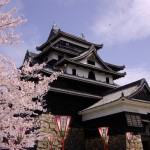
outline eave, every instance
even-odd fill
[[[100,45],[89,42],[77,36],[75,36],[66,32],[62,31],[59,29],[57,33],[53,36],[46,42],[40,46],[38,47],[36,47],[36,49],[42,51],[47,45],[51,43],[55,40],[60,37],[65,37],[81,43],[85,44],[90,46],[93,45],[95,46],[96,50],[101,49],[103,46],[103,44],[100,44]]]
[[[117,100],[110,103],[95,107],[95,108],[79,111],[78,114],[84,116],[82,117],[83,121],[84,121],[93,119],[106,116],[113,114],[114,114],[122,112],[132,112],[136,113],[145,114],[150,113],[150,102],[139,100],[128,99],[124,97],[123,97],[119,99],[117,99]]]
[[[85,97],[89,98],[96,99],[98,100],[102,98],[103,97],[95,95],[82,92],[79,92],[71,90],[58,88],[52,87],[50,87],[50,91],[55,92],[67,94],[72,95],[83,97]]]
[[[76,56],[78,55],[78,53],[70,51],[65,49],[52,46],[48,46],[45,50],[38,54],[35,58],[38,58],[42,56],[47,54],[49,52],[53,50],[55,51],[64,53],[65,51],[66,54],[70,54]]]
[[[105,64],[109,66],[112,70],[117,71],[124,70],[125,69],[125,65],[120,66],[112,64],[105,62]]]

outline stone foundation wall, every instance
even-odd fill
[[[133,140],[130,141],[126,140],[126,144],[127,150],[143,150],[142,140],[141,139],[141,135],[133,135]]]
[[[84,150],[85,148],[85,142],[83,129],[76,128],[72,128],[70,129],[65,141],[65,150]]]
[[[124,135],[120,135],[116,136],[110,136],[108,144],[108,149],[111,150],[126,150],[126,140]],[[104,148],[104,143],[102,139],[103,138],[96,138],[92,139],[87,139],[85,145],[85,149],[88,150],[103,150]]]
[[[102,139],[99,135],[99,138],[87,139],[84,138],[84,133],[83,129],[77,128],[71,128],[68,133],[65,139],[65,150],[103,150],[104,148],[104,143]],[[125,135],[118,135],[116,136],[111,136],[109,137],[108,148],[110,150],[143,150],[142,142],[141,140],[141,136],[139,135],[135,135],[133,136],[133,140],[130,141],[126,140],[126,139]],[[50,114],[46,114],[41,116],[41,133],[46,134],[46,135],[51,133],[55,135],[55,140],[53,144],[53,150],[61,150],[62,145],[61,144],[61,138],[60,138],[58,129],[54,116]],[[38,141],[38,145],[37,150],[46,150],[50,149],[50,145],[48,141],[48,139],[47,137],[40,141]]]
[[[134,135],[133,137],[133,141],[132,139],[130,143],[128,140],[127,141],[125,135],[118,135],[116,136],[110,136],[108,144],[108,149],[111,150],[143,150],[142,142],[141,140],[141,136],[139,135]],[[101,138],[97,138],[93,139],[87,139],[85,145],[85,149],[88,150],[103,150],[104,148],[103,144],[104,144]]]
[[[55,140],[52,147],[53,149],[54,150],[61,150],[61,138],[60,138],[58,129],[54,116],[50,114],[45,114],[40,117],[41,123],[41,128],[40,130],[41,134],[45,135],[50,134],[52,133],[55,137]],[[38,142],[37,150],[48,150],[50,149],[50,145],[48,141],[48,139],[46,136],[43,140],[39,141]]]

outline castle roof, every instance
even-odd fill
[[[40,50],[41,51],[47,46],[59,37],[65,37],[81,43],[85,44],[89,46],[94,45],[97,50],[103,47],[103,44],[95,44],[85,40],[85,39],[82,38],[71,34],[63,31],[59,29],[57,30],[52,29],[48,38],[46,42],[45,43],[38,47],[37,46],[37,50]]]
[[[80,112],[81,114],[87,111],[88,110],[95,109],[93,108],[101,107],[101,106],[109,104],[114,102],[118,100],[122,97],[128,98],[129,99],[133,98],[135,94],[137,94],[145,85],[150,92],[150,86],[149,88],[148,84],[145,79],[141,79],[139,80],[126,85],[118,87],[107,92],[103,95],[103,98],[93,105],[85,109]]]

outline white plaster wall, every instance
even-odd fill
[[[77,67],[74,65],[68,65],[66,69],[66,73],[71,74],[72,74],[72,69],[76,69],[76,75],[80,77],[83,77],[88,78],[88,75],[90,70],[88,69],[83,68],[79,67]],[[111,75],[107,75],[103,73],[99,73],[95,71],[95,77],[97,81],[106,82],[106,76],[110,78],[110,83],[113,84],[113,80]]]
[[[88,78],[88,70],[84,70],[86,69],[79,67],[74,66],[76,65],[68,65],[66,69],[66,71],[68,74],[72,74],[72,69],[76,69],[76,75],[80,77],[83,77]]]
[[[98,68],[102,68],[103,69],[104,68],[101,64],[100,65],[96,59],[95,61],[95,65],[94,66]],[[91,65],[87,63],[87,58],[83,59],[85,60],[78,61],[81,63]],[[92,66],[93,66],[93,65],[92,64]]]
[[[49,53],[48,57],[48,61],[52,60],[53,59],[59,60],[58,59],[58,53],[54,52],[50,52],[52,53]]]

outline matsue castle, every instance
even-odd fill
[[[126,74],[124,71],[125,65],[116,65],[106,62],[98,55],[98,51],[103,48],[103,44],[96,44],[86,40],[83,34],[79,37],[63,31],[55,26],[53,26],[46,42],[41,45],[36,47],[38,54],[27,51],[25,58],[26,59],[30,57],[34,63],[38,62],[40,63],[45,62],[46,66],[42,71],[45,75],[50,75],[55,72],[63,69],[63,73],[51,84],[50,90],[45,97],[49,112],[55,115],[68,115],[72,117],[70,128],[75,130],[73,133],[68,133],[68,141],[72,147],[66,146],[66,150],[99,150],[101,146],[99,141],[100,137],[98,130],[99,127],[109,127],[108,135],[110,136],[109,141],[109,150],[125,150],[130,148],[127,148],[125,133],[128,132],[133,132],[134,136],[134,143],[132,144],[138,147],[131,150],[150,150],[150,88],[147,82],[144,78],[126,85],[120,86],[114,82],[118,79],[124,78]],[[67,145],[67,137],[65,143]]]

